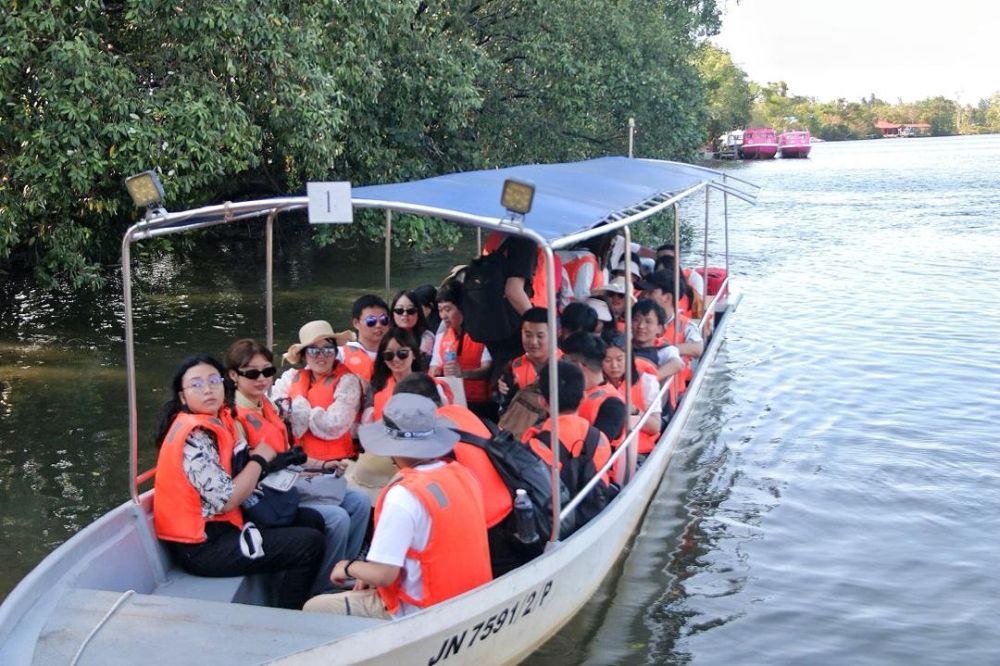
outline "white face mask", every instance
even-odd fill
[[[262,544],[262,534],[253,522],[246,522],[240,536],[240,547],[243,555],[251,560],[258,559],[264,556]]]

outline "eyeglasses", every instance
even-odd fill
[[[262,376],[266,378],[271,378],[276,374],[277,370],[274,366],[269,366],[262,369],[255,369],[245,370],[236,369],[235,371],[237,375],[252,380],[256,380]]]
[[[304,350],[307,356],[311,358],[315,358],[321,355],[324,356],[331,356],[336,354],[337,350],[336,346],[330,347],[308,347]]]
[[[365,318],[364,322],[366,326],[370,328],[375,326],[379,324],[386,327],[389,323],[389,318],[388,314],[382,314],[377,316],[375,315],[370,315]]]
[[[411,316],[416,315],[418,311],[416,308],[411,308],[397,307],[392,310],[397,315],[404,316],[402,315]]]
[[[403,348],[393,351],[384,351],[382,354],[382,359],[386,362],[391,362],[394,357],[399,360],[404,360],[410,357],[411,350],[407,348]]]
[[[183,387],[184,389],[189,390],[199,391],[203,390],[207,387],[214,389],[223,385],[223,379],[220,375],[214,374],[207,378],[207,380],[200,378],[193,379],[188,385]]]

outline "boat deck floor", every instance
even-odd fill
[[[227,602],[133,593],[122,593],[74,588],[67,592],[48,619],[36,645],[33,663],[40,665],[70,663],[95,627],[99,627],[84,648],[78,663],[98,665],[133,664],[151,661],[164,665],[202,662],[256,664],[329,642],[342,636],[383,624],[384,620],[308,613]]]

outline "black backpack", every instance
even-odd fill
[[[576,495],[597,472],[592,458],[600,440],[601,432],[592,426],[588,430],[579,456],[574,457],[560,440],[559,458],[561,465],[561,479],[572,496]],[[612,497],[612,490],[603,483],[598,482],[576,508],[575,513],[567,519],[572,521],[572,531],[581,527],[603,510]],[[551,449],[551,431],[542,431],[533,436]]]
[[[458,275],[463,284],[462,295],[462,311],[464,319],[464,329],[474,341],[485,343],[506,340],[517,334],[520,326],[520,317],[505,297],[506,280],[504,267],[505,257],[502,248],[494,252],[475,259]]]
[[[512,433],[498,428],[491,422],[483,421],[492,434],[490,440],[456,428],[461,441],[481,448],[485,451],[513,498],[517,489],[524,489],[533,503],[536,529],[543,542],[549,538],[552,530],[552,497],[550,468],[531,448],[514,437]],[[558,488],[561,505],[565,505],[570,499],[569,491],[560,478]],[[573,520],[562,522],[560,535],[564,536],[573,530]]]

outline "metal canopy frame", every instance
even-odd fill
[[[721,192],[725,202],[727,283],[728,279],[728,197],[732,196],[749,203],[754,204],[760,187],[722,172],[688,164],[658,161],[657,163],[703,174],[705,178],[680,192],[660,192],[597,220],[588,228],[550,240],[511,217],[495,217],[472,214],[466,211],[420,204],[401,200],[351,197],[354,209],[380,209],[385,211],[385,286],[387,297],[390,286],[390,273],[392,213],[409,214],[443,219],[477,228],[477,243],[481,246],[481,230],[495,231],[530,239],[540,247],[544,255],[549,303],[556,303],[554,251],[571,247],[591,238],[622,230],[626,243],[624,255],[627,294],[633,292],[631,265],[631,225],[672,207],[675,212],[674,245],[679,248],[678,202],[705,190],[705,264],[707,268],[708,203],[710,190]],[[266,344],[273,348],[273,226],[279,214],[307,209],[309,200],[305,195],[211,205],[180,212],[152,211],[142,220],[128,228],[122,242],[122,260],[129,426],[129,487],[132,500],[139,504],[139,485],[153,477],[155,468],[140,475],[138,471],[138,409],[132,298],[131,245],[142,240],[192,231],[266,216]],[[626,484],[636,470],[638,430],[651,413],[648,408],[637,429],[628,436],[602,472],[607,470],[622,455],[626,456],[625,472],[621,481]],[[553,493],[553,531],[549,538],[550,546],[559,540],[560,516],[568,515],[599,478],[599,473],[563,510],[560,506],[558,493]],[[548,363],[550,413],[557,417],[559,412],[557,364]],[[551,471],[553,487],[558,486],[559,448],[553,446]],[[627,348],[632,348],[631,306],[625,308]],[[549,331],[558,331],[556,308],[548,308]],[[558,418],[551,418],[552,442],[558,442]],[[556,335],[550,335],[549,358],[556,358]],[[631,391],[625,391],[627,413],[631,413]],[[679,280],[675,279],[674,304],[678,300]],[[626,383],[631,386],[631,367],[627,366]],[[670,387],[665,382],[659,397]]]

